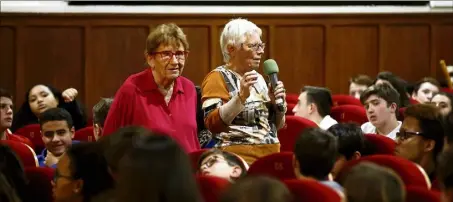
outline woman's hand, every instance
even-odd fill
[[[269,92],[269,95],[273,104],[277,104],[275,102],[276,99],[281,98],[283,99],[283,102],[286,102],[286,91],[285,89],[282,81],[278,81],[276,86],[275,89],[271,89]]]
[[[64,91],[63,90],[62,96],[64,100],[66,103],[71,102],[75,99],[78,94],[78,91],[76,89],[72,88],[69,88]]]
[[[240,89],[239,96],[241,100],[242,103],[245,103],[246,99],[250,96],[250,86],[251,86],[258,82],[257,81],[258,77],[258,73],[255,71],[251,71],[245,73],[240,81]]]

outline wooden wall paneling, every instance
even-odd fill
[[[144,54],[146,39],[150,28],[146,26],[139,26],[135,27],[131,26],[126,27],[120,26],[92,26],[90,33],[91,46],[90,53],[89,67],[87,70],[87,77],[85,80],[87,88],[86,92],[88,96],[86,105],[91,107],[98,102],[101,97],[113,97],[118,89],[123,83],[129,75],[139,72],[146,68]]]
[[[324,25],[311,25],[307,26],[275,26],[275,36],[272,36],[275,40],[273,49],[274,57],[279,66],[280,72],[279,79],[283,81],[288,92],[293,93],[299,93],[301,88],[306,85],[324,86],[324,47],[326,31]]]
[[[24,73],[17,76],[19,82],[23,82],[24,92],[31,87],[37,84],[48,84],[53,86],[60,90],[63,90],[72,87],[82,90],[84,86],[83,81],[84,70],[83,27],[33,26],[28,26],[24,28],[24,38],[21,38],[25,47],[22,49]],[[83,100],[85,92],[81,91],[78,97]]]
[[[6,90],[10,93],[14,95],[15,89],[16,91],[15,84],[15,68],[16,46],[16,31],[14,27],[10,26],[0,26],[0,67],[1,71],[0,82],[0,87]]]
[[[373,78],[378,72],[378,51],[379,47],[378,40],[378,27],[375,25],[348,25],[346,26],[332,26],[330,30],[326,56],[326,70],[325,74],[326,78],[326,86],[334,93],[344,93],[349,91],[349,80],[353,75],[360,74],[365,74]]]
[[[414,82],[430,74],[430,29],[429,25],[421,24],[394,24],[383,26],[382,34],[386,36],[380,39],[383,40],[383,47],[380,48],[382,59],[380,64],[383,71],[390,71],[404,79],[410,82]]]
[[[181,26],[188,39],[190,52],[184,68],[183,75],[184,76],[192,81],[196,85],[201,85],[202,82],[206,74],[210,72],[211,59],[210,52],[211,54],[211,49],[209,37],[210,33],[210,26]]]
[[[436,72],[436,78],[441,81],[445,81],[445,77],[443,76],[443,72],[440,67],[439,61],[444,59],[447,65],[453,65],[453,24],[442,24],[438,25],[433,25],[433,56],[431,65],[435,68]]]

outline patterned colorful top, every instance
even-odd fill
[[[206,126],[211,132],[216,142],[215,147],[222,147],[231,145],[252,144],[275,144],[279,143],[277,136],[277,131],[275,123],[276,116],[274,108],[272,107],[271,100],[268,94],[269,90],[263,77],[259,73],[257,83],[251,88],[250,95],[245,101],[244,108],[234,119],[230,125],[225,124],[220,117],[219,108],[222,104],[226,103],[240,92],[240,82],[241,76],[221,65],[209,73],[205,78],[202,85],[202,96],[203,108]]]

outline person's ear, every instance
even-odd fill
[[[353,155],[352,156],[351,160],[354,160],[362,158],[361,157],[361,153],[359,151],[355,151]]]
[[[298,161],[295,156],[294,154],[293,157],[293,161],[292,159],[294,169],[294,173],[297,178],[299,178],[301,176],[300,169],[300,165]]]
[[[74,180],[73,183],[73,189],[72,191],[76,194],[81,195],[82,193],[84,183],[83,180],[79,179],[78,180]]]
[[[230,176],[230,178],[235,179],[240,177],[243,171],[242,170],[240,167],[241,166],[234,166],[232,170],[232,172]]]
[[[434,140],[425,140],[424,149],[425,152],[429,152],[434,150],[435,146],[435,144],[436,144]]]
[[[391,111],[395,113],[396,113],[397,108],[397,104],[396,103],[392,103],[390,106]]]
[[[75,130],[74,125],[70,130],[71,135],[70,133],[71,136],[71,139],[73,139],[75,135]]]
[[[230,44],[228,45],[227,46],[227,52],[230,56],[231,57],[235,56],[235,52],[236,48],[234,45]]]

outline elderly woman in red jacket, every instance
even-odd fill
[[[197,136],[196,109],[197,96],[194,84],[186,78],[181,76],[188,54],[189,45],[185,35],[181,29],[176,25],[172,23],[159,25],[155,30],[150,33],[146,41],[146,47],[145,56],[149,67],[143,71],[130,76],[124,83],[117,92],[110,110],[104,125],[104,130],[103,135],[108,135],[123,126],[132,125],[142,126],[153,131],[169,135],[174,139],[184,148],[186,152],[191,152],[200,148]]]

